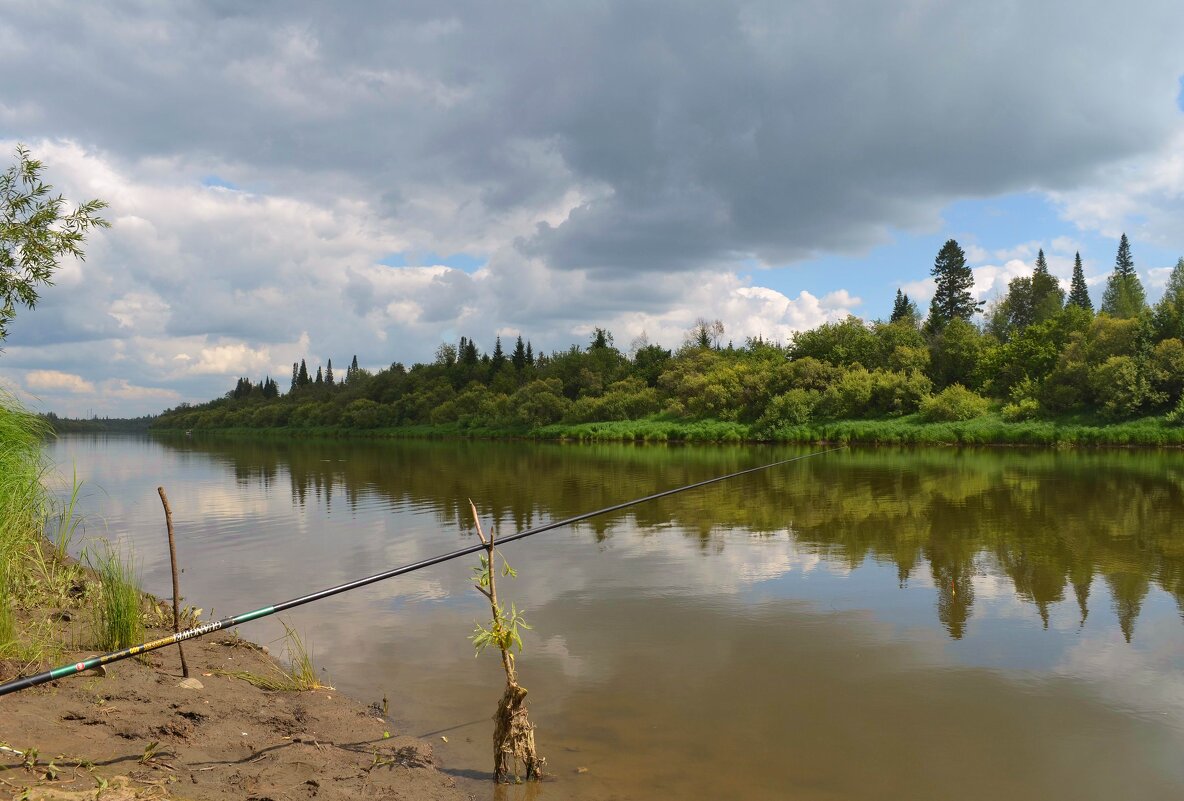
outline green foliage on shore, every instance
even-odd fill
[[[675,352],[638,340],[627,354],[616,347],[611,333],[597,327],[588,344],[536,356],[529,342],[519,342],[508,359],[496,339],[493,354],[482,354],[471,337],[440,345],[431,364],[394,364],[373,373],[357,366],[356,355],[342,380],[313,379],[304,360],[293,364],[291,388],[281,395],[269,376],[257,384],[243,377],[223,399],[167,410],[151,426],[163,430],[272,430],[310,434],[364,432],[369,436],[551,437],[585,440],[708,441],[828,439],[823,432],[841,431],[852,442],[961,441],[1008,443],[1179,444],[1177,411],[1184,397],[1184,288],[1184,261],[1174,274],[1169,292],[1153,311],[1141,301],[1095,315],[1086,297],[1066,296],[1050,273],[1041,250],[1030,277],[1017,278],[978,325],[966,281],[969,267],[952,239],[938,256],[934,272],[948,279],[944,295],[933,303],[930,318],[922,325],[906,295],[899,293],[891,322],[868,322],[852,316],[797,333],[788,344],[751,339],[740,345],[726,341],[724,324],[699,320]],[[1112,283],[1142,298],[1128,240],[1122,238]]]

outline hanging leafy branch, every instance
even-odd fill
[[[42,162],[31,157],[27,148],[19,144],[16,149],[16,163],[0,175],[0,341],[8,335],[7,326],[15,317],[17,304],[33,309],[39,299],[38,287],[53,284],[52,277],[61,258],[70,256],[81,259],[85,257],[83,249],[87,232],[94,227],[109,227],[109,223],[97,214],[108,204],[97,199],[86,201],[70,212],[65,211],[67,204],[63,196],[51,194],[53,187],[41,180]]]

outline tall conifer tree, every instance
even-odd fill
[[[1128,239],[1123,232],[1116,256],[1115,268],[1108,280],[1101,307],[1102,311],[1118,318],[1135,318],[1147,308],[1144,290],[1135,270]]]
[[[934,296],[931,303],[927,327],[930,332],[938,332],[954,319],[969,321],[983,304],[974,300],[970,290],[973,285],[973,274],[966,262],[964,252],[954,239],[949,239],[940,250],[931,272],[936,284]]]
[[[919,318],[919,311],[915,303],[910,299],[908,295],[898,288],[896,294],[893,309],[889,321],[890,323],[907,322],[911,323],[915,326]]]
[[[297,386],[304,387],[310,384],[310,378],[307,369],[305,360],[301,358],[299,368]]]
[[[495,347],[492,356],[492,365],[495,371],[506,361],[500,340],[500,336],[497,336],[495,340]]]
[[[334,386],[334,377],[332,367],[332,362],[330,357],[327,363],[325,375],[325,383],[329,386]]]
[[[514,351],[511,359],[511,363],[517,371],[521,372],[526,365],[526,351],[522,337],[519,335],[517,338]]]
[[[1075,254],[1075,261],[1068,304],[1093,312],[1093,306],[1089,294],[1083,271],[1082,261],[1079,251]]]
[[[1040,249],[1035,263],[1034,272],[1031,280],[1032,300],[1031,314],[1033,323],[1038,323],[1048,319],[1061,310],[1064,304],[1064,292],[1061,288],[1058,281],[1050,275],[1044,252]]]

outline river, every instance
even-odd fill
[[[518,666],[552,779],[538,788],[510,788],[497,798],[608,799],[1184,799],[1184,454],[1177,452],[851,449],[774,468],[506,545],[504,554],[519,574],[498,584],[531,623]],[[49,451],[61,474],[78,473],[83,524],[75,551],[102,537],[133,550],[146,590],[171,596],[163,515],[155,487],[165,485],[174,512],[185,602],[205,608],[205,619],[242,612],[476,542],[467,498],[504,533],[811,450],[803,447],[696,447],[445,441],[232,441],[64,436]],[[469,584],[475,557],[417,572],[291,611],[282,618],[306,637],[318,665],[337,688],[367,702],[389,697],[392,728],[431,739],[446,768],[480,798],[492,798],[490,737],[503,676],[492,653],[475,658],[468,636],[489,609]],[[273,617],[241,627],[242,637],[273,643],[284,631]]]

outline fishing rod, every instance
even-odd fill
[[[485,550],[486,545],[479,543],[285,601],[181,631],[162,638],[93,657],[31,676],[19,678],[0,685],[0,696],[59,679],[79,674],[104,665],[258,619],[371,584]],[[500,545],[651,501],[741,476],[844,449],[845,446],[794,457],[712,478],[559,520],[499,538]]]

